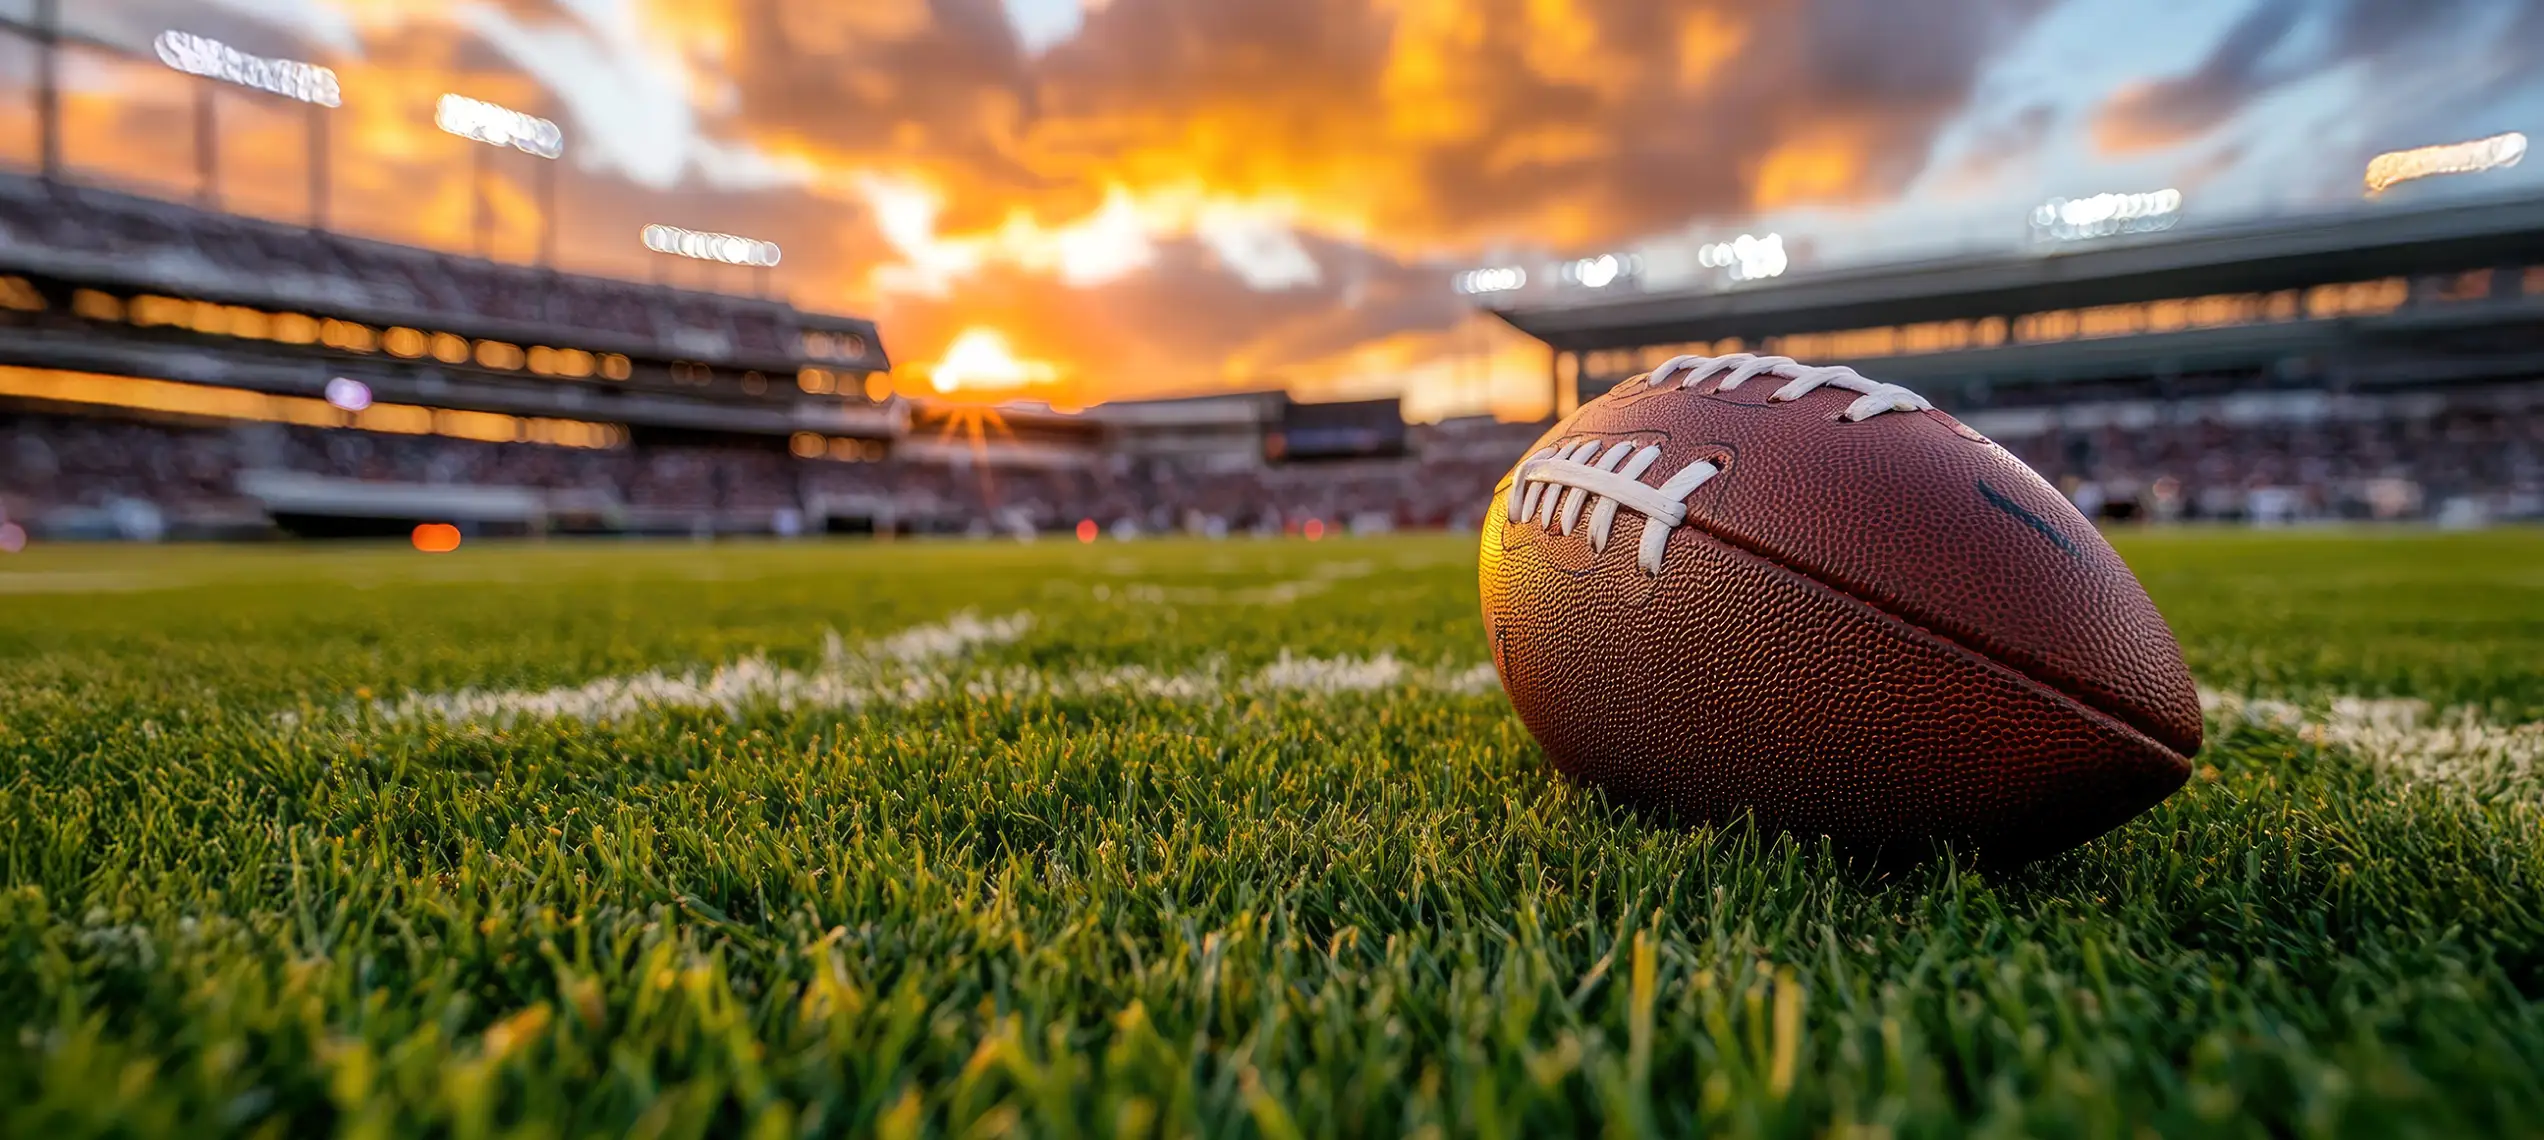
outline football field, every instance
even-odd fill
[[[2188,786],[2152,813],[2073,853],[2013,872],[1942,860],[1876,872],[1787,837],[1684,826],[1611,805],[1556,778],[1510,711],[1485,655],[1470,536],[1271,541],[471,546],[441,557],[382,547],[40,548],[0,562],[0,1135],[1107,1135],[1992,1135],[2439,1136],[2544,1134],[2544,533],[2392,531],[2117,533],[2180,638],[2209,705],[2208,745]]]

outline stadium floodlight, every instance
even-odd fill
[[[1643,268],[1640,254],[1629,253],[1605,253],[1558,263],[1548,270],[1566,283],[1590,289],[1603,289],[1639,276]]]
[[[725,264],[766,268],[778,265],[782,255],[777,243],[728,234],[694,231],[675,226],[652,224],[643,228],[642,239],[646,247],[656,252]]]
[[[1525,286],[1528,279],[1526,270],[1519,266],[1500,266],[1471,270],[1458,274],[1453,280],[1454,287],[1462,294],[1475,295],[1513,291]]]
[[[2105,193],[2078,199],[2052,198],[2034,209],[2029,218],[2036,240],[2079,240],[2128,233],[2156,232],[2168,229],[2178,222],[2184,197],[2178,189],[2168,188],[2156,191],[2139,193]]]
[[[2518,132],[2509,132],[2481,139],[2395,151],[2378,155],[2369,162],[2364,178],[2366,196],[2374,197],[2398,183],[2434,176],[2478,172],[2517,166],[2529,148],[2526,136]]]
[[[370,407],[374,401],[373,392],[367,384],[348,377],[338,376],[329,380],[324,387],[324,397],[327,403],[348,412],[360,412]]]
[[[1789,259],[1780,234],[1771,233],[1762,238],[1745,233],[1732,241],[1706,244],[1698,248],[1697,261],[1702,267],[1728,269],[1730,278],[1735,281],[1756,280],[1779,276],[1789,267]]]
[[[333,108],[341,106],[341,89],[337,74],[327,67],[294,60],[272,59],[248,54],[211,38],[171,29],[160,33],[155,42],[156,55],[169,67],[188,74],[221,81],[315,105]]]
[[[563,141],[561,130],[554,122],[495,104],[447,92],[440,97],[436,110],[435,124],[446,133],[498,147],[509,147],[541,158],[554,159],[561,157]]]

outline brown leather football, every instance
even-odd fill
[[[2069,849],[2132,819],[2183,784],[2203,733],[2197,694],[2171,632],[2125,563],[2064,497],[2018,459],[1904,388],[1780,357],[1679,357],[1595,400],[1555,426],[1499,484],[1481,536],[1480,591],[1495,664],[1520,717],[1560,770],[1622,798],[1721,822],[1752,811],[1762,826],[1831,837],[1844,849],[1902,852],[1942,842],[2014,862]]]

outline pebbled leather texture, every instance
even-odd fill
[[[1604,550],[1594,552],[1587,528],[1507,520],[1515,468],[1500,481],[1482,533],[1479,586],[1495,663],[1517,712],[1560,770],[1633,802],[1663,804],[1714,821],[1752,810],[1763,825],[1873,849],[1944,840],[2020,861],[2076,846],[2140,814],[2184,783],[2203,731],[2195,689],[2172,634],[2132,573],[2096,530],[2020,460],[1938,411],[1889,411],[1852,424],[1836,418],[1857,394],[1829,387],[1786,403],[1769,400],[1784,379],[1764,374],[1727,393],[1716,376],[1689,390],[1630,381],[1561,422],[1531,449],[1590,440],[1660,445],[1663,453],[1638,480],[1654,487],[1692,461],[1715,461],[1723,470],[1687,497],[1688,519],[1670,534],[1657,579],[1636,563],[1644,518],[1620,509]]]

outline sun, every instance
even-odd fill
[[[1059,378],[1059,368],[1047,362],[1020,358],[1012,349],[1002,331],[975,325],[957,335],[931,370],[930,383],[937,392],[1014,390],[1053,383]]]

